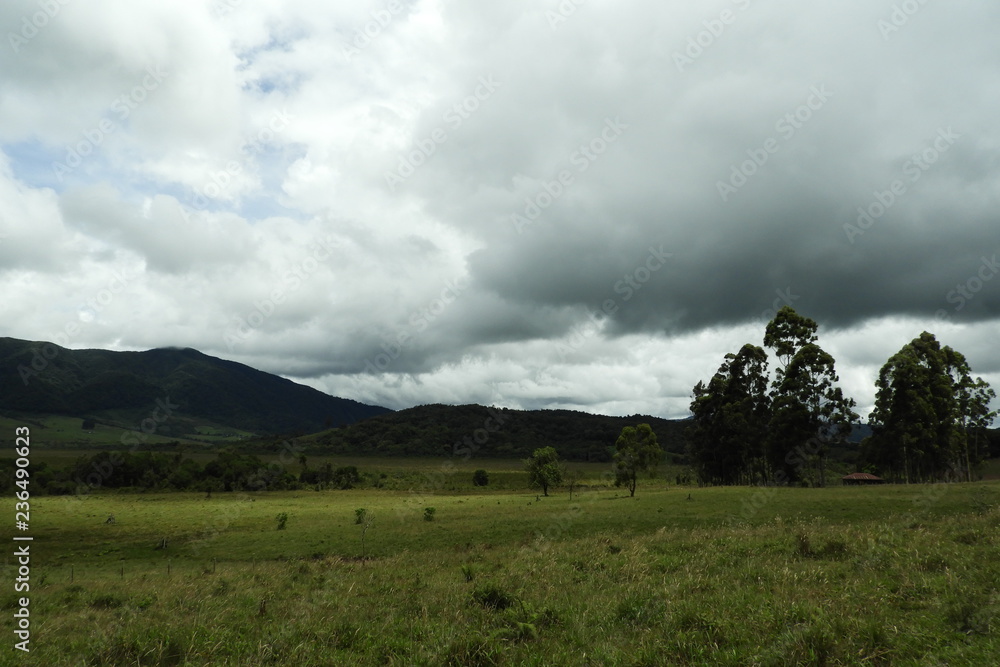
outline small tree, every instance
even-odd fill
[[[615,479],[616,486],[626,486],[630,492],[630,497],[634,497],[639,472],[645,471],[656,466],[662,457],[663,452],[657,442],[656,435],[648,424],[640,424],[636,427],[626,426],[622,431],[616,443],[616,451],[613,457],[614,461]]]
[[[535,450],[530,458],[524,462],[529,475],[529,481],[532,486],[541,486],[544,495],[548,496],[547,489],[551,486],[559,484],[562,480],[562,469],[557,452],[553,447],[543,447]]]
[[[374,523],[374,513],[364,510],[360,524],[362,526],[360,540],[361,538],[361,557],[363,561],[366,557],[366,537],[367,533],[372,527]]]
[[[361,476],[356,466],[346,466],[337,468],[333,473],[331,482],[334,487],[344,490],[350,489],[361,482]]]
[[[487,486],[489,483],[489,476],[487,471],[483,469],[478,469],[473,473],[473,477],[472,481],[475,486]]]

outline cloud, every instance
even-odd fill
[[[991,32],[1000,8],[984,1],[946,7],[929,3],[903,16],[888,2],[791,7],[741,0],[706,6],[671,1],[622,7],[605,2],[460,5],[432,1],[355,3],[214,1],[207,3],[59,3],[41,19],[37,2],[7,2],[0,11],[8,42],[0,52],[0,286],[9,297],[2,335],[49,340],[73,321],[83,325],[70,346],[115,347],[190,346],[308,381],[332,392],[398,407],[434,400],[684,415],[693,383],[712,375],[725,353],[760,339],[771,312],[788,304],[819,321],[849,394],[870,405],[875,372],[888,356],[925,329],[940,333],[990,377],[1000,372],[991,353],[1000,320],[996,210],[1000,199],[997,66],[1000,50]]]

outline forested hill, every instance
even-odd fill
[[[331,396],[317,390],[238,363],[209,356],[193,349],[166,348],[137,352],[119,352],[104,350],[72,350],[47,343],[0,337],[0,411],[7,413],[52,414],[94,419],[134,428],[150,415],[160,400],[177,406],[171,416],[156,427],[161,435],[183,435],[193,427],[193,420],[202,420],[217,426],[258,433],[309,433],[386,413],[388,409]]]
[[[383,415],[318,435],[310,440],[310,449],[329,453],[395,456],[471,456],[479,458],[519,458],[529,456],[535,448],[554,446],[564,460],[607,461],[623,426],[650,423],[664,451],[682,455],[685,445],[683,434],[688,422],[647,416],[613,417],[566,410],[527,411],[491,408],[478,405],[453,406],[434,404],[420,406]]]

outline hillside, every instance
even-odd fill
[[[182,435],[196,432],[200,424],[262,434],[306,433],[344,425],[389,412],[388,409],[328,395],[314,389],[238,363],[209,356],[193,349],[165,348],[139,352],[118,352],[103,350],[72,350],[46,343],[0,337],[0,414],[50,414],[93,419],[98,422],[136,428],[169,399],[172,415],[157,422],[157,434]]]
[[[605,416],[567,410],[544,410],[526,411],[470,405],[457,406],[432,404],[397,411],[299,439],[310,453],[323,455],[426,456],[468,458],[526,458],[537,447],[554,446],[566,460],[599,462],[610,461],[611,451],[623,427],[643,423],[650,423],[670,462],[685,463],[686,430],[691,424],[690,420],[673,420],[641,415],[622,417]],[[830,463],[847,468],[855,464],[861,439],[872,432],[868,425],[859,425],[854,428],[846,446],[830,448]],[[1000,456],[1000,429],[988,432],[993,456]]]
[[[685,452],[683,434],[688,422],[647,416],[613,417],[566,410],[548,410],[528,411],[489,408],[478,405],[451,406],[435,404],[420,406],[383,415],[306,439],[311,450],[333,454],[356,454],[394,456],[471,456],[489,458],[516,458],[529,456],[535,448],[553,445],[565,459],[585,461],[610,461],[610,450],[624,426],[650,423],[664,451],[679,455]]]

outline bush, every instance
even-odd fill
[[[488,609],[496,611],[503,610],[511,607],[518,602],[517,598],[496,585],[488,585],[474,589],[472,595],[472,601]]]
[[[487,486],[489,483],[489,476],[487,471],[483,469],[478,469],[474,471],[472,481],[475,486]]]
[[[276,518],[277,524],[277,530],[285,530],[288,518],[288,514],[285,512],[283,512],[278,514]]]
[[[359,508],[355,510],[355,524],[359,525],[363,524],[365,519],[367,515],[367,510],[364,508]]]
[[[346,466],[337,468],[333,473],[331,482],[334,487],[344,490],[353,488],[361,482],[361,476],[356,466]]]
[[[436,511],[435,507],[426,507],[424,510],[423,519],[426,521],[433,521]]]

